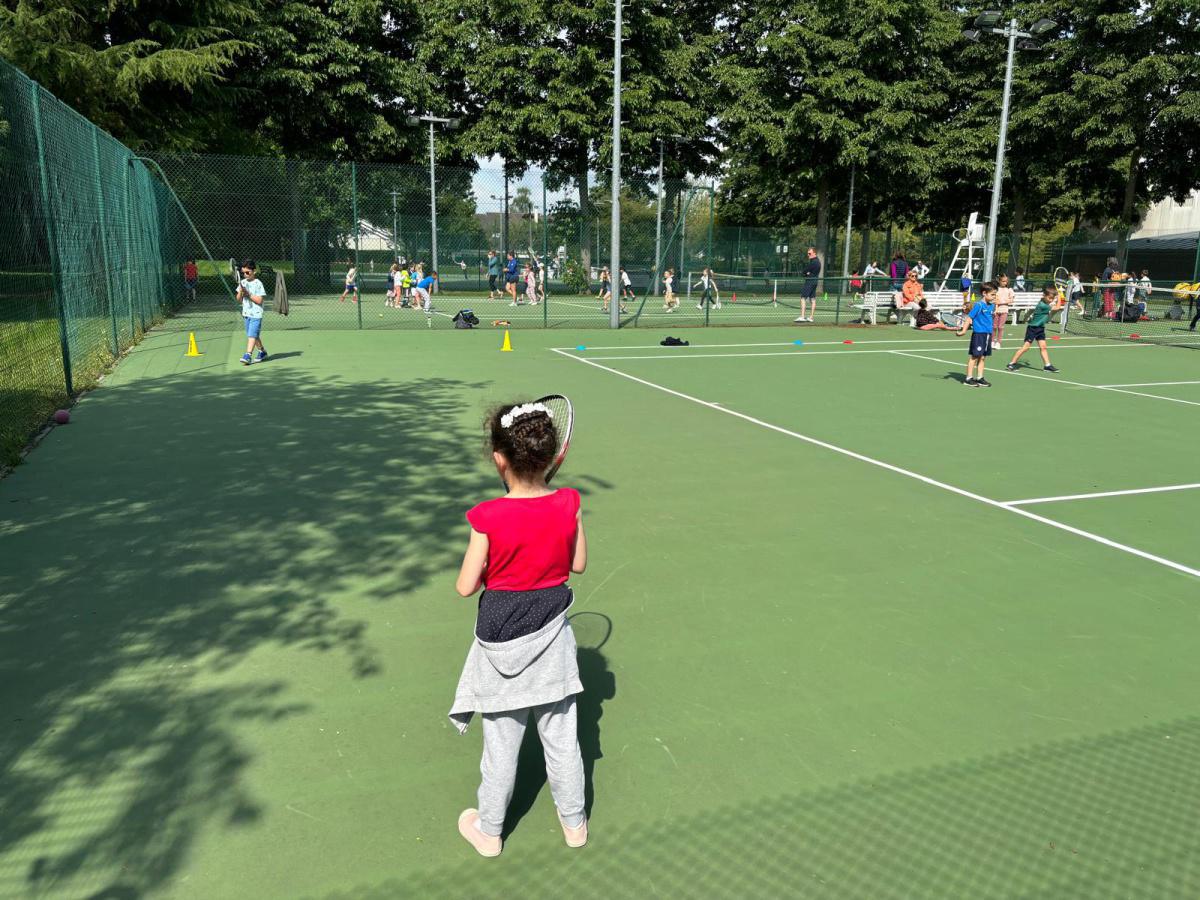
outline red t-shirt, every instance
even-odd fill
[[[184,276],[185,280],[192,281],[198,280],[198,267],[193,263],[188,262],[184,266]]]
[[[490,590],[527,591],[559,586],[568,580],[574,554],[580,496],[575,489],[561,488],[551,494],[534,498],[498,498],[480,503],[465,514],[473,529],[488,536],[489,542],[487,567],[484,574],[484,586]]]

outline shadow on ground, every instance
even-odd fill
[[[467,895],[466,885],[483,885],[487,896],[671,897],[1004,898],[1179,898],[1200,896],[1200,719],[1192,718],[1094,737],[1046,744],[1021,750],[817,790],[797,790],[801,783],[781,784],[779,796],[670,819],[593,828],[589,845],[580,851],[560,846],[484,862],[462,847],[463,861],[440,870],[328,895],[327,900],[382,900],[400,897],[449,898]],[[696,805],[702,806],[704,785],[696,784]]]
[[[340,655],[355,678],[371,678],[385,669],[353,608],[356,603],[405,603],[406,595],[455,564],[464,537],[463,510],[496,487],[474,453],[480,442],[473,422],[463,428],[460,412],[483,385],[444,379],[347,383],[265,366],[245,372],[147,379],[99,391],[0,491],[0,716],[0,896],[58,891],[73,896],[142,896],[165,884],[180,867],[201,827],[253,824],[261,807],[241,784],[249,758],[234,734],[248,719],[265,726],[298,712],[276,667],[269,679],[223,687],[219,673],[264,647]]]

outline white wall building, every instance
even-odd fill
[[[1131,238],[1147,237],[1200,231],[1200,192],[1194,192],[1181,204],[1169,198],[1153,205],[1148,211],[1143,221],[1137,230],[1132,233]]]

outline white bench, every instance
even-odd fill
[[[871,324],[878,324],[878,315],[880,308],[889,314],[893,306],[894,291],[870,291],[861,295],[862,302],[853,305],[865,315],[869,314]],[[963,306],[963,293],[957,290],[932,290],[924,292],[927,308],[932,311],[961,311]],[[1015,292],[1013,301],[1010,305],[1009,314],[1011,323],[1016,325],[1020,313],[1032,310],[1041,299],[1041,292],[1035,291]],[[900,311],[901,319],[905,316],[915,317],[916,306],[910,306]]]

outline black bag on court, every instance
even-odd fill
[[[457,312],[452,320],[456,329],[470,329],[480,324],[480,321],[472,309],[465,309]]]

